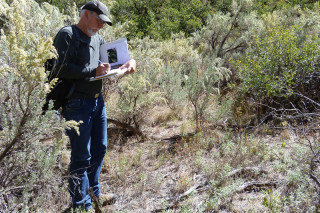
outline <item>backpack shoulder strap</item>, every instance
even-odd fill
[[[70,44],[73,46],[71,55],[73,56],[71,57],[77,57],[79,46],[80,48],[80,39],[81,41],[80,35],[78,29],[75,25],[74,25],[65,26],[60,29],[59,32],[63,29],[67,27],[71,27],[72,31],[72,34]],[[49,77],[48,78],[50,82],[55,76],[54,70],[57,63],[57,59],[55,58],[51,58],[46,61],[44,67],[45,65],[45,69],[50,71]],[[54,42],[55,44],[56,37],[55,35],[54,40],[53,44]]]
[[[70,26],[72,27],[72,31],[73,33],[72,38],[72,42],[74,42],[74,56],[77,56],[78,51],[77,51],[80,46],[80,39],[81,41],[80,35],[78,29],[75,25]]]
[[[76,40],[80,40],[80,37],[78,29],[75,25],[71,25],[73,34],[73,36],[75,39]]]
[[[72,40],[74,43],[75,51],[75,55],[77,55],[77,51],[80,46],[80,35],[78,29],[75,25],[73,25],[71,26],[72,30]]]

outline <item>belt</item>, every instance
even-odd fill
[[[90,98],[90,99],[94,98],[98,98],[100,94],[101,93],[96,93],[92,95],[81,93],[75,93],[71,95],[70,98],[67,99],[86,99]]]

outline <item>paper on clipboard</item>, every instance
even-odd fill
[[[123,74],[127,71],[127,68],[121,69],[118,68],[130,60],[129,56],[129,52],[128,49],[127,40],[126,38],[122,38],[115,41],[101,45],[100,48],[100,61],[103,63],[109,63],[111,67],[111,69],[107,74],[94,77],[93,77],[88,80],[93,81],[94,81],[103,79],[118,75]]]
[[[100,46],[100,61],[104,63],[110,63],[111,67],[111,69],[115,69],[126,63],[130,59],[129,57],[129,53],[128,48],[127,41],[126,37],[109,43],[104,44]]]

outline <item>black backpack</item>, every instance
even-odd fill
[[[75,89],[75,84],[72,80],[59,78],[57,82],[52,89],[46,96],[46,101],[42,108],[43,112],[44,115],[47,110],[48,110],[50,100],[53,101],[53,109],[56,110],[63,106],[67,99],[71,96]],[[56,58],[52,58],[47,60],[44,65],[46,70],[50,72],[49,75],[48,80],[49,84],[53,79],[57,77],[56,74],[57,73],[55,69],[56,68],[57,60]],[[74,46],[74,52],[71,54],[73,58],[77,58],[77,51],[80,46],[80,36],[77,28],[73,25],[71,25],[73,33],[72,38],[72,42]]]

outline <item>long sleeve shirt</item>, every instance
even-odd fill
[[[97,93],[100,93],[102,89],[102,80],[94,81],[89,81],[89,78],[96,76],[96,67],[98,66],[100,53],[100,46],[106,42],[101,36],[97,34],[93,36],[89,37],[85,34],[78,28],[75,26],[72,27],[77,28],[73,30],[71,26],[68,26],[61,29],[56,36],[54,43],[54,45],[57,50],[58,54],[58,58],[56,67],[55,72],[58,78],[73,80],[72,81],[76,84],[75,93],[79,93],[87,95],[92,96]],[[75,30],[77,30],[78,34],[77,36],[73,35]]]

